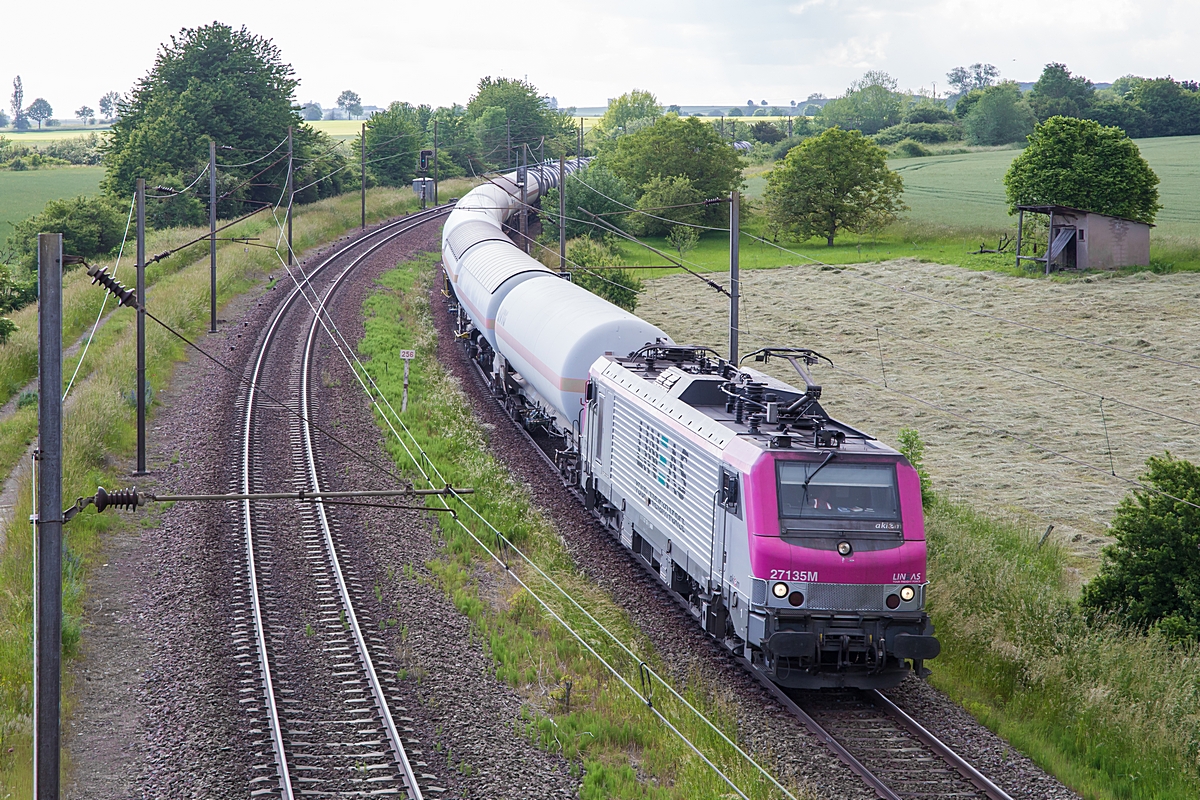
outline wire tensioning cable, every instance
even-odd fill
[[[217,163],[217,167],[221,169],[235,169],[253,165],[267,158],[284,146],[287,142],[287,137],[284,137],[273,149],[256,159],[246,162],[238,164],[225,164]]]

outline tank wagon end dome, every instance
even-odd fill
[[[570,282],[556,278],[526,281],[514,287],[500,305],[495,330],[497,349],[537,392],[569,420],[574,420],[578,414],[590,368],[596,359],[608,353],[624,356],[658,340],[671,343],[670,337],[657,327]]]

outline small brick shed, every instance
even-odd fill
[[[1019,212],[1017,250],[1017,266],[1023,259],[1043,263],[1047,274],[1054,269],[1115,269],[1128,266],[1149,266],[1150,224],[1061,205],[1022,205],[1017,207]],[[1050,224],[1047,251],[1040,256],[1020,256],[1024,217],[1026,213],[1048,215]]]

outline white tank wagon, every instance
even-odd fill
[[[495,334],[496,319],[501,305],[512,290],[532,278],[549,277],[556,283],[566,283],[543,265],[513,246],[505,237],[503,241],[489,239],[472,247],[459,262],[459,277],[455,285],[455,293],[477,329],[493,350],[497,349]]]
[[[526,281],[512,289],[500,305],[495,324],[496,349],[536,397],[527,396],[535,405],[544,404],[543,412],[558,417],[556,421],[563,431],[578,430],[589,369],[597,359],[606,354],[628,355],[648,344],[672,341],[660,329],[582,288],[552,275],[552,279]]]

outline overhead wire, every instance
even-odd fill
[[[251,161],[238,164],[225,164],[217,163],[217,168],[228,169],[232,169],[241,168],[255,164],[267,158],[284,146],[288,142],[285,136],[272,150],[257,158]]]
[[[376,397],[382,400],[439,480],[444,482],[444,476],[422,448],[361,361],[330,315],[326,304],[329,292],[316,306],[304,295],[316,318],[347,365],[355,374],[358,383],[425,480],[434,485],[428,472],[423,468],[380,405]],[[532,568],[613,641],[643,669],[654,678],[787,796],[795,800],[794,796],[769,773],[700,712],[590,613],[466,500],[463,495],[449,487],[455,499],[460,502],[485,524]],[[499,557],[455,514],[454,519],[481,548],[499,564],[557,621],[635,695],[642,696],[631,684]],[[661,713],[650,701],[642,697],[652,711],[741,797],[746,798],[745,794]],[[438,497],[445,508],[450,508],[444,497]],[[306,277],[304,284],[317,295]],[[371,386],[370,390],[363,379],[364,375]],[[304,276],[303,268],[297,270]]]

